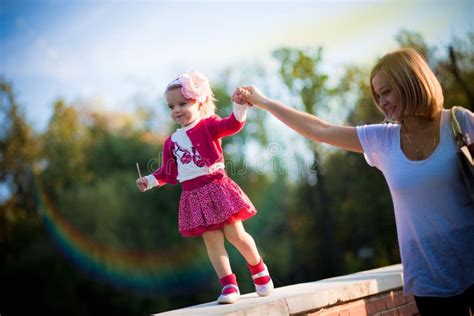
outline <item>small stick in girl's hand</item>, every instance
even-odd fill
[[[138,173],[140,179],[142,177],[141,174],[138,162],[136,162],[136,166]]]

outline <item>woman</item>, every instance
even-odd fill
[[[469,309],[473,310],[474,302],[474,208],[456,168],[456,146],[450,128],[450,111],[443,109],[444,98],[440,84],[423,58],[414,49],[401,49],[383,56],[371,72],[370,81],[374,103],[392,123],[352,127],[330,124],[313,115],[295,110],[277,101],[269,99],[253,86],[244,87],[248,102],[268,111],[288,126],[309,139],[333,145],[346,150],[363,153],[369,165],[377,167],[384,174],[393,199],[399,244],[404,272],[404,294],[414,294],[420,315],[469,315]],[[474,137],[474,114],[462,109],[457,116],[463,130],[473,141]]]

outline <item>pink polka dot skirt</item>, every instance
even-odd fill
[[[204,232],[221,228],[225,225],[240,220],[245,220],[256,214],[256,210],[254,206],[247,196],[235,182],[226,175],[216,178],[211,182],[190,190],[184,190],[181,195],[179,206],[179,231],[183,237],[201,236]]]

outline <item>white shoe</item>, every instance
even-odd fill
[[[230,304],[235,302],[239,299],[240,295],[239,289],[236,285],[232,284],[229,284],[223,287],[221,295],[218,297],[217,302],[220,304]],[[234,292],[227,294],[225,294],[222,292],[231,287],[237,290]]]
[[[266,283],[261,285],[255,284],[256,293],[260,296],[266,296],[270,294],[273,291],[274,287],[271,277],[270,280]],[[256,274],[252,275],[252,279],[254,280],[261,277],[266,276],[270,276],[266,264],[265,266],[265,270],[262,271]]]
[[[267,296],[273,291],[274,287],[272,280],[270,278],[270,281],[265,284],[259,285],[255,284],[256,291],[259,296]]]

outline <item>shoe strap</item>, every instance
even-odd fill
[[[269,273],[267,269],[265,268],[266,269],[256,274],[252,275],[252,279],[254,280],[261,277],[265,276],[269,276]]]
[[[239,293],[239,289],[238,286],[237,286],[233,284],[228,284],[226,285],[225,285],[222,289],[221,293],[225,291],[226,289],[230,288],[234,288],[237,292],[238,293]]]

